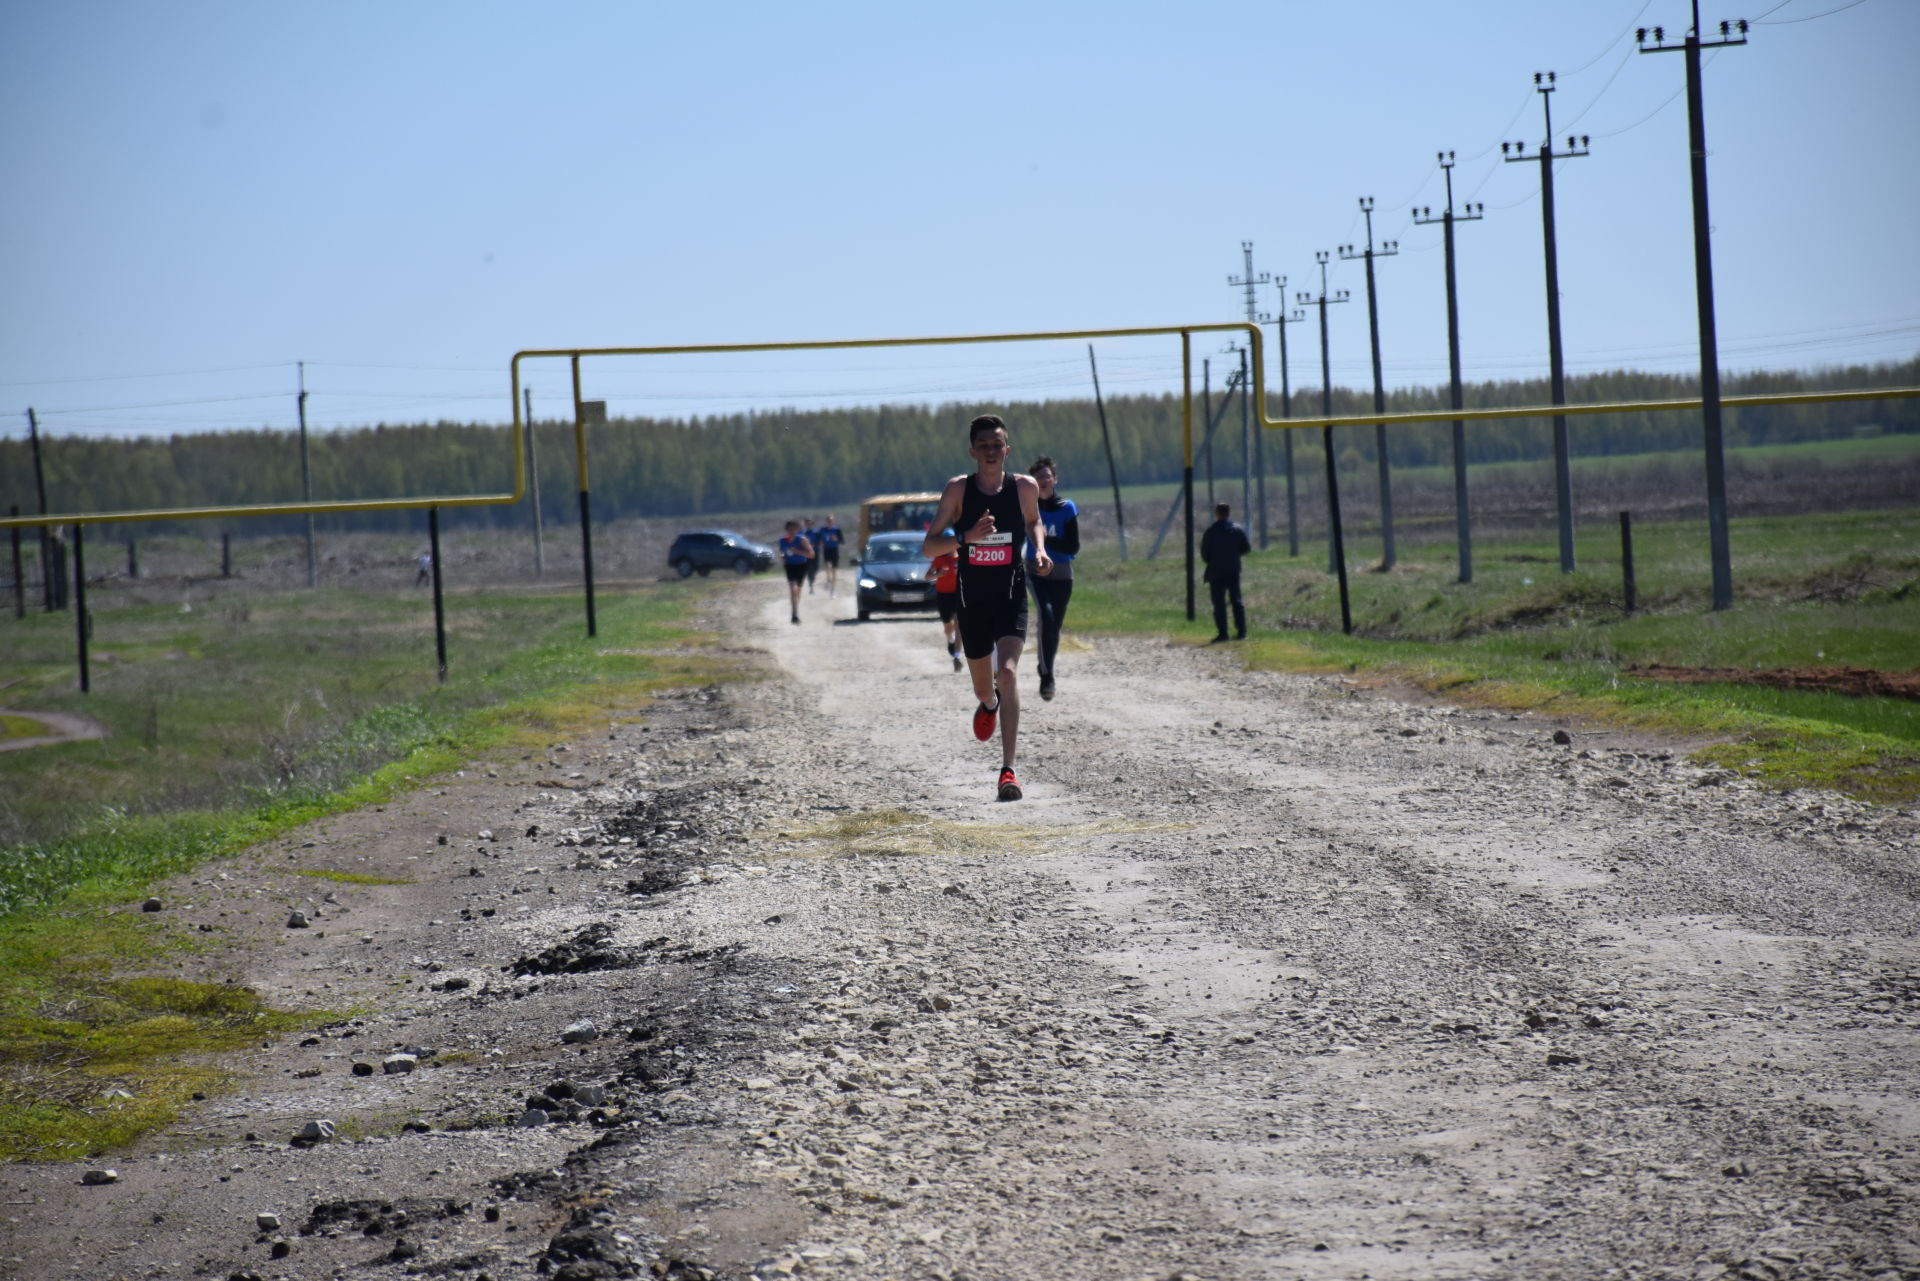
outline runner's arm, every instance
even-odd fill
[[[960,544],[957,538],[945,532],[959,517],[964,476],[950,480],[944,487],[939,505],[923,539],[922,555],[930,560],[943,553],[956,551]]]
[[[1030,557],[1037,571],[1043,575],[1050,572],[1053,562],[1046,548],[1046,529],[1038,508],[1038,485],[1030,475],[1018,474],[1014,478],[1023,520],[1032,551]]]

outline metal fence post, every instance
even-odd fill
[[[1622,510],[1619,514],[1622,550],[1624,613],[1632,615],[1637,609],[1637,593],[1630,512]]]
[[[88,645],[90,631],[85,589],[86,581],[84,564],[83,525],[75,524],[72,528],[75,595],[74,594],[80,690],[84,693],[90,692],[90,669]]]
[[[441,556],[439,533],[439,509],[432,507],[428,509],[432,592],[434,612],[438,682],[444,684],[447,677],[447,659],[442,584]]]

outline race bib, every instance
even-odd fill
[[[968,562],[972,566],[993,567],[1005,567],[1013,564],[1013,551],[1012,536],[1010,532],[996,532],[977,542],[967,544]]]

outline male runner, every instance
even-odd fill
[[[842,541],[842,533],[832,515],[828,514],[814,536],[813,541],[821,559],[824,563],[830,597],[835,596],[837,587],[837,567],[839,563],[839,551]]]
[[[813,546],[802,530],[801,522],[790,520],[785,525],[785,534],[779,539],[779,550],[783,563],[789,589],[792,624],[799,625],[798,604],[801,586],[813,557]]]
[[[820,551],[819,528],[803,521],[800,531],[801,535],[807,540],[810,550],[804,573],[804,577],[808,594],[813,594],[816,580],[820,566]]]
[[[1022,792],[1013,768],[1019,716],[1017,669],[1027,626],[1027,598],[1020,550],[1021,530],[1032,547],[1031,561],[1037,574],[1048,575],[1053,567],[1037,505],[1038,487],[1031,476],[1005,471],[1009,440],[1003,419],[987,413],[969,423],[969,451],[979,467],[975,474],[952,477],[944,486],[940,503],[923,542],[922,554],[930,560],[950,550],[959,552],[959,629],[978,706],[973,716],[974,735],[982,741],[990,740],[999,719],[1003,762],[998,776],[997,793],[999,801],[1021,800]]]
[[[1040,633],[1036,665],[1041,698],[1050,701],[1056,694],[1056,658],[1064,619],[1073,589],[1073,562],[1080,549],[1076,503],[1057,492],[1057,469],[1051,456],[1039,455],[1029,469],[1038,487],[1038,510],[1047,530],[1048,548],[1055,565],[1050,575],[1030,577],[1029,583],[1039,615]]]
[[[954,672],[959,672],[964,666],[958,627],[959,594],[958,575],[958,554],[950,551],[934,558],[926,574],[934,581],[937,611],[942,624],[945,647],[952,660]]]

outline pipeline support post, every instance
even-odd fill
[[[87,610],[83,538],[84,525],[77,523],[73,526],[73,547],[75,591],[74,596],[80,692],[90,693],[89,627],[90,621]]]
[[[585,431],[590,405],[581,399],[580,356],[576,354],[571,357],[572,390],[574,406],[577,469],[579,489],[579,511],[581,530],[587,636],[592,637],[597,634],[588,456]],[[605,422],[605,401],[591,402],[600,423]]]
[[[1631,615],[1637,610],[1637,591],[1632,536],[1631,516],[1629,511],[1623,510],[1619,514],[1622,554],[1624,614]]]
[[[1183,473],[1183,499],[1185,534],[1185,600],[1187,621],[1195,621],[1196,615],[1195,557],[1196,551],[1193,521],[1194,455],[1192,414],[1191,332],[1181,330],[1183,387],[1182,408],[1184,464]]]
[[[448,669],[442,583],[442,572],[439,530],[439,508],[430,506],[428,513],[430,547],[429,551],[435,631],[438,683],[446,683]]]

